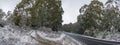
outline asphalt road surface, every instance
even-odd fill
[[[85,43],[87,45],[120,45],[120,42],[109,41],[97,39],[86,37],[81,35],[75,34],[64,32],[64,34],[68,35],[78,41],[81,42]]]

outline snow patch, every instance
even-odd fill
[[[37,44],[41,45],[45,45],[45,43],[48,44],[46,43],[50,44],[48,43],[56,44],[56,45],[60,43],[63,45],[77,45],[75,44],[79,45],[78,44],[80,45],[82,43],[77,42],[73,39],[69,37],[62,33],[56,32],[58,33],[52,32],[47,32],[36,30],[30,29],[32,30],[25,31],[25,29],[21,29],[20,27],[7,25],[8,26],[6,26],[2,28],[1,26],[0,31],[0,44],[3,45],[11,45],[9,44],[14,45],[39,45]],[[36,34],[40,35],[39,36],[38,38]],[[33,39],[35,38],[38,40]],[[38,42],[41,41],[43,42]]]

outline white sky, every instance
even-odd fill
[[[11,11],[13,11],[15,7],[20,1],[21,0],[0,0],[0,8],[3,9],[4,12]]]
[[[79,11],[80,7],[84,5],[85,4],[89,4],[91,0],[62,0],[62,6],[64,11],[63,18],[63,24],[73,23],[77,21],[77,16],[79,15]],[[13,11],[15,7],[21,0],[0,0],[0,8],[3,9],[4,12],[11,11]],[[104,3],[108,0],[99,0]]]

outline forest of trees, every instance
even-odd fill
[[[112,5],[108,4],[112,2],[112,0],[108,0],[105,5],[101,2],[97,0],[92,0],[90,4],[86,5],[86,4],[82,6],[79,10],[79,16],[77,16],[77,22],[75,23],[66,24],[62,25],[62,15],[64,11],[63,10],[61,4],[61,0],[22,0],[15,8],[14,12],[13,13],[8,20],[9,20],[10,23],[21,27],[29,27],[33,28],[46,27],[50,28],[54,31],[64,31],[76,33],[82,34],[90,36],[94,36],[98,33],[103,31],[114,32],[120,32],[120,15],[118,7],[113,7],[115,6],[109,7]],[[0,10],[0,18],[2,18],[5,14],[2,10],[1,8]],[[7,15],[10,15],[9,11]]]
[[[14,11],[14,15],[13,13],[12,19],[11,19],[14,24],[22,27],[26,26],[35,27],[33,28],[38,28],[44,26],[45,27],[52,28],[53,31],[55,31],[61,28],[62,26],[62,15],[64,11],[63,10],[61,6],[61,0],[33,0],[35,1],[31,0],[22,0],[16,7]]]
[[[109,7],[111,5],[108,5],[107,4],[112,2],[110,1],[112,0],[108,0],[106,4],[105,5],[106,5],[108,6],[107,7],[104,7],[103,3],[97,0],[93,0],[89,5],[85,5],[81,7],[79,11],[80,13],[80,14],[77,19],[78,21],[77,22],[72,24],[73,23],[63,25],[63,30],[67,31],[68,32],[72,32],[86,35],[90,36],[94,36],[98,33],[104,31],[113,32],[117,31],[116,32],[120,31],[120,13],[118,12],[120,12],[118,8],[119,7],[116,7],[112,6],[114,7]]]

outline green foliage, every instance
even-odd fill
[[[113,31],[117,30],[118,31],[120,27],[119,28],[120,22],[120,17],[118,16],[120,16],[119,12],[117,8],[113,7],[113,8],[105,10],[104,11],[104,17],[102,21],[103,28],[101,29],[106,30],[112,31],[115,30]]]
[[[72,32],[73,28],[72,30],[73,26],[73,24],[71,23],[69,24],[64,24],[62,27],[63,30],[67,32]]]
[[[27,25],[25,26],[37,27],[41,27],[42,26],[52,28],[54,30],[58,30],[58,28],[61,28],[62,24],[62,18],[63,10],[61,6],[61,0],[33,0],[36,2],[34,3],[33,4],[31,0],[22,0],[22,2],[18,4],[15,10],[14,11],[14,15],[17,15],[21,14],[21,18],[23,19],[17,21],[18,22],[24,22],[25,19],[26,21],[25,23],[21,23]],[[32,4],[32,7],[27,8],[23,8],[28,5],[29,5]],[[24,14],[25,11],[27,13],[25,17],[23,14]],[[29,14],[30,14],[30,16],[26,16]],[[14,20],[16,17],[18,16],[15,16]],[[17,13],[18,14],[15,13],[16,11]],[[13,23],[16,23],[16,20],[15,22]],[[22,14],[20,13],[22,12]],[[21,10],[22,8],[22,11]]]
[[[106,4],[109,3],[113,2],[113,0],[108,0],[106,3]]]
[[[88,6],[87,9],[86,6],[88,5],[83,6],[84,7],[80,9],[80,13],[84,12],[84,14],[80,14],[78,17],[78,22],[76,22],[80,24],[79,25],[80,29],[81,29],[85,30],[84,34],[86,35],[93,36],[97,35],[98,33],[104,31],[102,32],[106,31],[111,32],[120,31],[120,15],[119,11],[117,7],[113,7],[109,9],[103,9],[105,10],[101,9],[104,8],[102,3],[96,0],[97,1],[92,1]],[[106,3],[111,3],[111,0],[110,0]],[[85,13],[84,11],[81,10],[84,9],[85,8],[86,8]]]
[[[80,8],[79,13],[80,11],[80,14],[77,19],[78,21],[77,22],[73,24],[69,24],[63,25],[63,29],[67,31],[76,33],[83,34],[91,36],[94,36],[97,31],[100,31],[101,27],[100,23],[101,24],[100,20],[101,21],[102,21],[102,17],[101,17],[103,10],[102,9],[103,5],[101,1],[100,3],[98,0],[95,0],[91,1],[92,2],[88,5],[84,5],[84,6]]]
[[[2,9],[0,9],[0,19],[5,15],[5,11],[4,13]]]
[[[99,28],[99,24],[98,24],[100,20],[101,22],[101,18],[102,19],[100,15],[102,14],[102,9],[100,9],[104,6],[103,5],[101,2],[97,1],[92,1],[89,5],[84,14],[83,15],[83,21],[85,25],[84,26],[85,30],[89,30],[90,31],[86,33],[92,32],[94,33],[90,33],[93,34],[95,33],[92,31],[95,30]],[[89,34],[88,33],[88,35],[89,35]]]
[[[34,3],[31,13],[32,11],[32,16],[31,20],[32,24],[30,25],[35,26],[43,26],[51,28],[54,30],[58,30],[55,28],[60,28],[62,24],[62,17],[63,9],[61,7],[61,1],[51,0],[37,0],[35,4]],[[38,6],[39,6],[39,7],[38,8]]]
[[[16,15],[14,16],[12,22],[13,20],[14,24],[20,26],[21,15]]]
[[[81,27],[83,26],[78,23],[72,23],[74,24],[71,23],[69,24],[64,24],[62,27],[63,30],[67,32],[77,33],[80,34],[84,34],[84,30],[85,31],[83,27]]]

